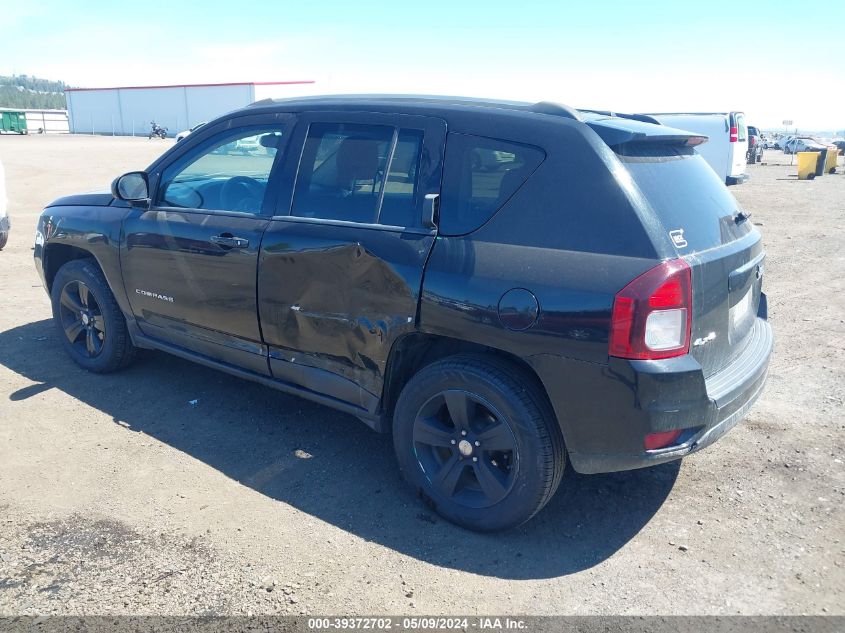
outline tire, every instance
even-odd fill
[[[0,233],[0,250],[3,250],[7,244],[8,240],[8,232],[2,232],[4,233]]]
[[[489,356],[461,355],[441,360],[425,367],[409,380],[402,390],[395,409],[393,422],[394,446],[403,476],[442,517],[468,529],[487,532],[511,528],[527,521],[543,508],[557,489],[565,468],[565,448],[558,424],[545,397],[526,373],[506,362]]]
[[[60,268],[54,279],[51,292],[51,300],[54,322],[59,337],[68,353],[77,364],[94,373],[107,373],[127,367],[134,359],[136,350],[131,341],[124,317],[96,261],[92,259],[71,260]]]

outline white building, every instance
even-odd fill
[[[168,134],[172,136],[199,123],[208,121],[228,112],[265,98],[293,97],[314,94],[314,81],[290,81],[286,82],[266,82],[96,88],[67,88],[66,92],[70,129],[73,134],[145,135],[149,132],[152,121],[168,129]]]
[[[27,133],[31,134],[42,133],[69,133],[68,114],[67,110],[47,109],[5,108],[0,108],[0,112],[24,112],[27,126]]]

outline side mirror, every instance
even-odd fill
[[[425,195],[423,203],[422,220],[422,224],[425,228],[436,229],[439,218],[439,209],[440,195],[435,193]]]
[[[143,201],[149,199],[149,192],[148,177],[145,172],[129,172],[119,177],[112,182],[111,189],[112,194],[115,198],[131,202],[136,201]]]

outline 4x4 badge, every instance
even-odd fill
[[[677,229],[668,232],[675,246],[681,248],[686,247],[688,244],[684,236],[684,229]]]

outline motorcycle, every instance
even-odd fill
[[[154,120],[151,123],[151,129],[148,136],[148,139],[152,139],[153,137],[157,137],[163,139],[167,137],[167,127],[162,127],[156,124]]]

